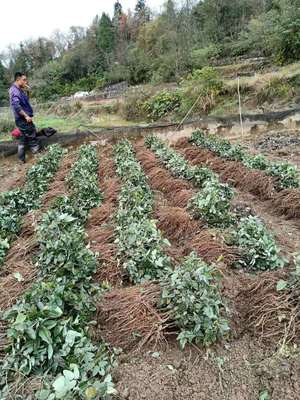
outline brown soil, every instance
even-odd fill
[[[272,232],[277,242],[282,249],[284,254],[288,256],[295,252],[299,251],[300,247],[300,219],[288,219],[274,211],[272,201],[261,202],[257,197],[247,193],[236,190],[235,198],[233,204],[241,208],[250,209],[253,214],[258,216],[263,220],[270,232]]]
[[[282,271],[254,276],[230,267],[236,256],[236,249],[226,247],[221,234],[215,230],[203,229],[203,225],[191,217],[186,209],[188,201],[196,191],[185,181],[172,177],[144,147],[136,146],[137,154],[155,192],[155,216],[164,235],[171,240],[172,246],[164,249],[177,263],[193,249],[208,262],[223,261],[218,265],[221,274],[222,294],[226,299],[230,312],[231,335],[225,340],[207,349],[190,346],[182,352],[173,336],[167,336],[167,343],[160,340],[164,322],[147,296],[143,298],[144,291],[139,292],[137,286],[123,287],[123,275],[117,260],[112,215],[116,209],[120,183],[116,177],[110,146],[106,146],[100,154],[100,185],[104,198],[102,205],[91,213],[87,227],[87,231],[91,249],[99,252],[99,268],[93,279],[98,282],[108,281],[116,288],[111,294],[114,300],[108,298],[100,311],[99,322],[105,313],[103,325],[97,330],[113,344],[124,345],[124,336],[131,334],[121,322],[128,322],[128,314],[145,339],[142,350],[135,347],[142,342],[130,337],[132,350],[126,350],[118,357],[119,365],[112,373],[118,392],[116,399],[145,400],[258,400],[265,389],[272,400],[300,400],[300,363],[299,350],[293,346],[293,339],[300,339],[296,328],[292,338],[285,336],[289,342],[289,346],[283,346],[283,335],[286,324],[277,324],[278,309],[290,314],[289,306],[276,290],[277,279],[285,277],[286,272]],[[296,218],[288,220],[274,211],[272,200],[261,200],[259,194],[237,189],[235,204],[241,208],[249,208],[264,220],[269,229],[273,231],[287,258],[300,247],[299,222]],[[26,257],[34,250],[33,229],[39,217],[33,213],[25,222],[22,232],[23,246],[15,247],[10,257],[16,256],[21,264],[16,263],[16,269],[9,267],[0,279],[1,308],[5,309],[15,297],[29,286],[34,278],[34,268]],[[46,195],[44,201],[48,206],[55,196],[63,191],[63,175],[52,184],[52,193]],[[262,342],[261,338],[273,332],[272,323],[281,330],[276,337],[272,337]],[[21,269],[25,280],[18,283],[13,273]],[[0,319],[0,351],[5,332]],[[152,287],[153,300],[157,298],[156,289]],[[265,320],[264,329],[259,323],[261,317]],[[126,303],[130,297],[136,300]]]
[[[9,158],[0,160],[0,182],[1,180],[0,193],[5,192],[21,186],[25,183],[26,173],[28,169],[32,166],[34,159],[29,160],[26,164],[18,164],[15,158],[9,157]]]
[[[259,344],[250,337],[246,335],[239,339],[218,345],[206,350],[193,347],[188,348],[183,352],[179,350],[177,343],[169,343],[168,349],[150,349],[137,355],[126,354],[120,358],[120,364],[113,374],[119,393],[118,399],[123,400],[171,400],[258,400],[261,393],[266,390],[272,400],[295,400],[300,399],[300,358],[295,356],[290,358],[275,356],[274,349]]]
[[[246,193],[250,193],[262,200],[272,200],[272,209],[280,214],[286,215],[286,217],[300,220],[300,189],[290,189],[279,192],[275,191],[275,180],[262,171],[249,169],[240,162],[225,160],[217,156],[211,151],[189,144],[187,138],[182,138],[175,144],[175,148],[181,153],[194,165],[206,166],[210,168],[219,175],[221,180],[229,184]]]
[[[287,256],[300,249],[300,220],[297,216],[299,202],[297,190],[289,190],[271,194],[266,196],[262,194],[271,191],[271,184],[264,175],[255,176],[261,171],[250,171],[250,175],[248,169],[242,166],[234,167],[235,162],[226,161],[214,155],[210,151],[199,149],[189,144],[186,139],[182,139],[175,144],[176,150],[180,152],[194,165],[208,166],[218,173],[221,179],[231,185],[236,186],[235,191],[235,196],[232,205],[241,209],[248,209],[253,214],[261,218],[269,229],[274,235],[277,241],[282,248],[283,252]],[[246,184],[248,179],[245,173],[253,177],[249,181],[254,182],[250,185]],[[290,207],[286,206],[288,197],[293,199],[289,201]],[[288,219],[288,215],[281,214],[289,214],[295,218]],[[231,176],[228,175],[229,168],[231,168]],[[278,212],[280,208],[284,209],[282,213]],[[295,211],[293,204],[297,205]],[[232,164],[232,168],[227,166]],[[281,199],[284,198],[284,203]]]
[[[136,354],[126,353],[120,357],[120,364],[113,374],[119,392],[118,399],[138,399],[181,400],[185,399],[238,400],[258,400],[260,395],[266,390],[271,399],[278,400],[285,398],[289,400],[300,399],[300,387],[299,383],[300,367],[299,353],[294,353],[291,347],[286,354],[275,353],[276,340],[264,345],[256,336],[251,336],[246,332],[258,333],[252,326],[255,306],[260,305],[259,309],[263,316],[269,305],[274,306],[273,302],[268,296],[265,304],[258,301],[264,294],[265,286],[258,284],[262,281],[260,276],[252,277],[243,272],[221,267],[222,278],[222,291],[227,300],[231,314],[232,338],[228,342],[214,346],[208,350],[191,347],[181,353],[177,343],[168,340],[169,347],[152,347]],[[179,220],[185,217],[185,227],[177,226],[178,234],[176,230],[176,218],[172,224],[171,210],[178,212],[174,207],[174,192],[170,195],[162,182],[167,178],[161,167],[151,174],[151,169],[157,167],[153,160],[149,162],[149,156],[141,156],[141,149],[137,148],[138,156],[149,177],[152,187],[159,191],[156,195],[156,216],[163,231],[174,243],[181,243],[181,248],[187,244],[186,239],[192,236],[191,243],[201,242],[201,235],[211,235],[208,242],[212,244],[216,233],[207,231],[189,236],[189,224],[186,214],[181,215],[187,202],[182,203]],[[238,192],[236,201],[240,207],[251,207],[256,214],[263,218],[268,227],[273,230],[286,255],[299,248],[299,228],[296,221],[289,221],[284,218],[270,213],[270,204],[249,193]],[[269,274],[275,283],[279,279],[279,275],[285,271]],[[269,296],[277,295],[274,285],[269,290]],[[190,188],[181,188],[175,196]],[[253,298],[252,303],[250,295],[254,288],[258,291],[252,294]],[[249,308],[249,300],[254,307]],[[282,331],[277,339],[282,339]],[[180,251],[179,258],[185,252]],[[169,174],[168,179],[173,179]]]
[[[160,313],[157,309],[157,302],[159,301],[161,289],[158,284],[150,283],[133,286],[110,291],[102,298],[97,307],[97,328],[103,338],[115,347],[121,347],[123,350],[132,349],[134,345],[141,349],[146,343],[154,342],[155,345],[161,342],[164,338],[164,332],[168,318]]]
[[[112,218],[116,210],[118,195],[120,188],[120,183],[116,176],[115,167],[112,157],[112,146],[107,146],[105,151],[99,152],[100,165],[99,166],[99,184],[101,192],[103,195],[103,201],[101,205],[91,211],[89,218],[87,222],[86,230],[91,250],[98,253],[98,268],[94,278],[94,282],[107,282],[114,287],[118,287],[122,286],[123,278],[123,272],[121,268],[120,263],[117,257],[117,247],[114,242],[115,236]]]

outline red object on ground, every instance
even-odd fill
[[[11,133],[11,135],[15,138],[17,138],[21,136],[21,132],[20,132],[19,128],[15,128]]]

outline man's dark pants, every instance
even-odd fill
[[[18,152],[18,156],[21,161],[25,162],[25,151],[27,146],[28,146],[33,154],[37,153],[38,152],[40,147],[35,126],[33,123],[29,123],[24,119],[17,119],[16,124],[19,129],[21,133],[21,136],[19,137]]]

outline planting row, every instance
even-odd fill
[[[300,188],[300,174],[298,169],[295,165],[288,163],[281,163],[270,161],[262,155],[249,155],[242,146],[230,144],[230,141],[222,138],[211,137],[210,135],[205,135],[202,131],[197,131],[192,134],[190,141],[198,146],[206,148],[223,158],[235,161],[239,161],[248,168],[261,170],[275,179],[275,186],[278,191],[288,188]]]
[[[25,294],[22,299],[5,314],[9,327],[7,334],[9,341],[8,354],[1,368],[1,398],[23,399],[23,395],[19,395],[14,383],[18,375],[26,377],[34,376],[40,381],[39,390],[29,398],[35,398],[40,400],[101,398],[114,391],[109,373],[113,358],[104,342],[93,345],[89,332],[89,327],[95,307],[95,299],[104,291],[92,284],[91,279],[97,267],[97,258],[86,246],[86,236],[84,232],[84,224],[91,208],[101,204],[101,194],[98,187],[98,161],[95,147],[85,145],[80,148],[77,160],[67,178],[67,184],[70,190],[71,195],[57,198],[52,208],[45,213],[37,230],[39,251],[36,262],[40,277],[37,282]]]
[[[35,165],[31,167],[27,173],[25,186],[20,188],[1,194],[0,199],[0,267],[3,263],[7,252],[10,246],[11,240],[19,233],[21,226],[21,219],[26,213],[39,207],[42,195],[46,192],[53,177],[58,168],[63,155],[65,151],[58,145],[49,146],[48,152],[44,156],[40,157]]]
[[[226,236],[229,243],[238,246],[241,250],[241,257],[238,262],[239,265],[244,267],[249,270],[266,270],[279,268],[284,266],[285,260],[279,254],[279,250],[275,243],[274,239],[265,226],[256,216],[241,217],[231,211],[231,200],[234,195],[233,190],[226,184],[220,183],[216,174],[212,173],[211,169],[192,166],[180,155],[174,150],[165,145],[161,140],[154,136],[150,136],[145,139],[146,146],[150,148],[165,166],[174,176],[183,178],[191,181],[200,190],[189,202],[188,207],[195,218],[200,218],[210,226],[215,227],[229,228]]]
[[[230,202],[234,195],[233,190],[226,184],[220,183],[218,176],[209,169],[204,167],[200,167],[190,166],[187,160],[172,149],[167,146],[155,136],[148,136],[145,140],[146,146],[150,148],[165,166],[174,176],[182,178],[192,182],[194,186],[201,189],[190,201],[188,207],[196,217],[201,217],[209,226],[228,226],[233,220],[233,215],[230,211]]]
[[[227,321],[222,317],[225,307],[220,295],[218,272],[213,267],[206,264],[193,253],[184,259],[180,265],[174,268],[172,259],[164,253],[164,248],[170,244],[162,238],[155,221],[150,218],[153,211],[153,195],[141,166],[137,160],[131,144],[127,141],[122,141],[115,146],[115,160],[118,174],[122,182],[122,186],[119,198],[119,206],[116,217],[117,243],[122,260],[131,281],[138,283],[157,279],[161,288],[160,296],[157,302],[157,306],[161,312],[168,315],[168,319],[173,322],[181,330],[178,339],[182,347],[188,342],[207,344],[213,342],[225,334],[228,330]]]

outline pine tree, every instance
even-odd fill
[[[113,16],[114,21],[118,21],[122,15],[123,13],[122,7],[121,3],[117,0],[114,5],[114,18]]]
[[[145,0],[138,0],[136,5],[135,7],[135,11],[136,13],[140,13],[144,11],[146,7],[146,5]]]
[[[115,31],[114,27],[110,18],[107,14],[103,13],[100,19],[97,35],[97,46],[102,56],[103,60],[103,69],[107,69],[109,65],[111,57],[115,48]]]
[[[112,22],[107,14],[103,13],[100,19],[98,31],[98,45],[99,49],[106,53],[110,53],[113,51],[115,42],[114,31]]]
[[[138,0],[135,7],[135,17],[137,21],[138,19],[139,24],[144,24],[144,23],[149,21],[150,19],[150,11],[148,7],[146,5],[146,1],[144,0]]]

